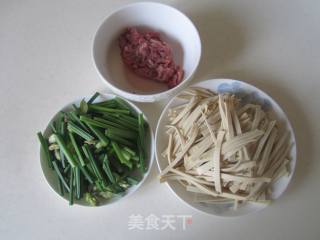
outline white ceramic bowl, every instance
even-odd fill
[[[146,179],[150,172],[154,157],[154,137],[153,132],[148,120],[144,114],[145,120],[149,125],[149,130],[147,133],[146,139],[149,139],[146,144],[147,144],[146,149],[147,149],[146,154],[146,162],[147,170],[140,182],[136,185],[131,186],[123,195],[118,197],[114,197],[108,200],[100,201],[98,206],[101,206],[117,202],[121,199],[124,199],[136,191],[143,183]],[[40,161],[43,173],[48,183],[53,190],[59,195],[59,185],[57,177],[54,171],[48,167],[43,151],[41,149],[40,154]],[[79,106],[81,99],[68,104],[64,107],[53,117],[46,128],[44,132],[44,137],[47,138],[52,134],[52,131],[50,125],[53,121],[57,120],[59,112],[64,111],[66,112],[72,110],[72,104]],[[115,97],[115,95],[109,94],[102,94],[93,102],[100,102],[105,100],[110,99]],[[84,199],[78,200],[74,198],[74,204],[85,206],[90,206]],[[143,113],[136,105],[126,100],[125,101],[129,104],[139,113]],[[68,194],[66,194],[62,197],[66,200],[68,200]],[[90,96],[84,99],[89,101]]]
[[[188,17],[176,9],[170,6],[153,2],[141,2],[127,5],[111,13],[104,21],[99,28],[94,38],[93,51],[93,57],[95,65],[104,83],[115,93],[131,100],[142,102],[152,102],[175,94],[185,86],[187,82],[191,79],[197,68],[200,60],[201,52],[201,41],[197,30]],[[183,68],[184,72],[184,77],[182,82],[174,88],[168,89],[165,84],[152,81],[137,76],[122,63],[118,41],[119,36],[126,28],[131,26],[135,26],[160,32],[162,39],[167,42],[172,49],[175,62]]]
[[[291,137],[291,141],[293,144],[290,154],[291,158],[290,167],[290,175],[287,177],[282,177],[272,185],[273,190],[271,198],[274,200],[278,198],[286,189],[292,177],[296,163],[296,145],[295,136],[291,125],[283,110],[280,107],[271,97],[256,87],[240,81],[227,79],[212,79],[195,84],[194,86],[202,87],[212,91],[221,93],[224,92],[234,93],[237,95],[241,95],[242,100],[249,102],[254,101],[259,103],[277,120],[290,132]],[[239,216],[260,210],[269,205],[254,203],[247,203],[243,204],[236,210],[233,209],[233,203],[222,203],[212,204],[198,203],[194,202],[194,194],[186,191],[182,185],[176,181],[169,181],[167,184],[177,197],[185,203],[195,209],[212,215],[225,216]],[[161,155],[168,143],[168,137],[165,130],[165,126],[169,123],[167,116],[169,108],[182,104],[180,99],[174,98],[167,104],[160,117],[156,131],[156,156],[158,167],[160,171],[167,166],[167,160]]]

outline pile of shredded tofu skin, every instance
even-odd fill
[[[177,98],[185,102],[168,110],[169,123],[167,132],[168,136],[168,146],[162,154],[167,160],[168,164],[162,171],[160,175],[160,181],[177,181],[183,185],[187,191],[195,193],[196,201],[210,203],[233,201],[235,209],[241,203],[250,202],[269,203],[271,199],[272,183],[282,177],[289,175],[290,152],[291,146],[289,132],[285,129],[281,129],[276,120],[271,119],[267,112],[263,111],[260,105],[250,103],[242,106],[239,99],[231,94],[216,94],[206,89],[193,87],[183,91]]]

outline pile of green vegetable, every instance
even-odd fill
[[[122,194],[131,186],[138,183],[142,178],[147,168],[145,162],[146,153],[145,148],[145,137],[148,127],[144,120],[143,114],[139,114],[126,102],[122,99],[117,97],[98,103],[93,103],[99,95],[99,92],[92,96],[88,102],[82,100],[80,106],[73,105],[73,110],[66,112],[60,112],[57,120],[51,124],[52,133],[47,140],[39,131],[38,136],[45,157],[48,165],[55,173],[59,182],[59,191],[61,195],[68,194],[69,198],[69,204],[72,205],[75,199],[83,199],[91,205],[95,206],[100,202]]]

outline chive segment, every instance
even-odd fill
[[[104,125],[103,125],[105,129],[111,128],[122,129],[130,129],[130,127],[128,126],[123,125],[121,122],[122,121],[118,121],[115,119],[111,119],[105,115],[104,116],[104,120],[103,118],[95,117],[94,116],[94,120],[95,120],[101,123],[104,123]]]
[[[110,129],[107,129],[107,133],[108,132],[113,135],[116,135],[123,138],[128,139],[133,139],[131,140],[137,139],[137,133],[131,131],[119,129],[112,128],[108,128]]]
[[[103,133],[97,128],[88,123],[87,124],[88,126],[92,132],[96,135],[103,145],[101,146],[107,146],[109,142],[109,141]]]
[[[53,161],[52,163],[55,171],[60,179],[62,183],[69,193],[70,189],[67,183],[59,169],[58,165],[57,165],[56,161]]]
[[[89,131],[89,129],[85,126],[86,125],[82,123],[84,122],[81,122],[79,117],[77,116],[76,112],[71,112],[67,113],[67,115],[70,119],[72,121],[79,124],[81,127],[87,131]]]
[[[126,139],[120,137],[111,133],[108,130],[106,133],[106,136],[110,138],[113,141],[121,144],[126,146],[133,147],[135,146],[133,142],[131,142]]]
[[[92,104],[100,94],[101,93],[97,92],[89,99],[88,104]]]
[[[81,185],[80,181],[81,183],[80,168],[78,167],[76,167],[74,173],[75,171],[75,181],[76,185],[75,183],[76,187],[76,198],[79,199],[81,198]]]
[[[74,171],[75,170],[71,169],[70,176],[69,189],[70,187],[69,196],[69,205],[73,205],[74,189]]]
[[[137,112],[135,110],[131,105],[121,98],[117,97],[116,96],[115,100],[121,108],[126,109],[135,117],[137,116]]]
[[[76,141],[72,132],[69,132],[69,137],[77,155],[79,161],[82,167],[83,166],[85,165],[85,162],[81,152]]]
[[[71,166],[71,167],[75,167],[77,165],[71,154],[66,146],[66,145],[64,141],[58,134],[54,134],[56,140],[59,146],[63,153],[66,157],[68,161]]]
[[[88,104],[88,109],[94,111],[105,113],[117,113],[130,114],[130,111],[125,109],[118,109],[110,108],[102,106],[94,105],[90,104],[89,106]]]
[[[103,178],[100,170],[94,159],[94,158],[90,150],[88,145],[85,144],[82,148],[84,149],[82,150],[86,153],[86,157],[87,156],[94,173],[95,173],[96,177],[100,180],[104,179]]]
[[[80,169],[81,171],[85,177],[89,182],[89,183],[93,184],[94,182],[88,171],[87,171],[85,167],[81,166],[80,165]]]
[[[115,183],[115,179],[113,175],[112,174],[110,167],[109,160],[107,154],[105,154],[105,156],[103,160],[103,169],[108,177],[111,183],[113,184]]]
[[[124,164],[130,168],[132,168],[132,163],[130,162],[124,157],[122,152],[119,146],[116,142],[112,141],[111,143],[114,150],[118,158],[122,164]]]
[[[45,155],[46,160],[49,167],[50,168],[52,169],[53,167],[51,157],[49,150],[48,144],[46,140],[44,138],[41,132],[38,132],[37,135],[41,145],[41,147]]]
[[[140,168],[142,172],[146,172],[145,161],[145,154],[143,146],[145,145],[145,137],[144,139],[145,134],[144,123],[144,119],[143,114],[140,113],[138,116],[139,130],[138,148],[139,152],[139,158]]]
[[[85,131],[73,123],[71,122],[69,122],[68,125],[68,130],[75,133],[84,139],[88,141],[93,140],[94,138],[91,134]]]

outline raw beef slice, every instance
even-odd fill
[[[166,83],[170,89],[179,84],[182,80],[184,73],[181,67],[175,64],[173,58],[171,50],[167,43],[161,40],[159,33],[150,31],[146,32],[139,32],[136,28],[132,27],[127,29],[119,38],[119,44],[122,58],[125,64],[137,74],[142,77],[160,82]]]

